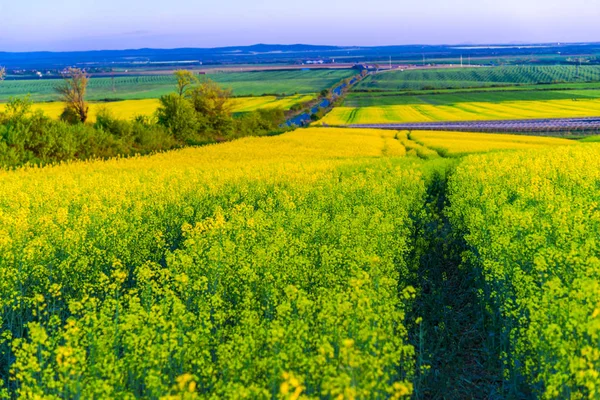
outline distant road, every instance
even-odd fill
[[[600,131],[600,116],[598,117],[574,118],[548,119],[503,120],[485,121],[464,121],[442,122],[412,123],[361,124],[356,124],[346,125],[346,127],[353,128],[369,128],[399,130],[427,130],[450,131],[489,132],[554,132],[577,131]]]

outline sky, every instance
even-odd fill
[[[247,45],[259,43],[278,44],[309,44],[370,46],[412,44],[468,44],[566,42],[600,42],[600,2],[596,0],[311,0],[294,1],[284,0],[62,0],[0,0],[0,51],[61,51],[140,48],[213,47]]]

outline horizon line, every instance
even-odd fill
[[[291,47],[296,46],[319,47],[326,47],[344,49],[357,49],[374,48],[397,47],[454,47],[458,46],[465,47],[502,46],[511,47],[530,46],[539,45],[537,46],[550,45],[557,46],[580,45],[587,45],[600,44],[600,41],[584,41],[568,42],[553,41],[549,42],[501,42],[479,43],[456,43],[452,44],[448,43],[428,44],[419,43],[407,44],[366,45],[325,45],[302,43],[287,44],[265,43],[257,43],[250,45],[236,45],[209,47],[191,47],[187,46],[179,47],[147,47],[131,48],[111,49],[67,50],[58,51],[52,50],[9,51],[4,51],[0,49],[0,54],[17,54],[40,53],[78,53],[101,52],[111,51],[120,52],[148,50],[162,50],[166,51],[173,50],[216,50],[234,48],[249,48],[259,46],[268,46]]]

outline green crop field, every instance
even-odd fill
[[[600,136],[589,136],[591,137],[587,137],[581,140],[583,142],[596,143],[600,142]]]
[[[559,83],[568,82],[600,82],[600,66],[507,66],[501,67],[434,69],[395,71],[386,72],[370,76],[357,86],[356,90],[367,90],[386,91],[461,88],[522,85]]]
[[[534,91],[538,92],[572,90],[589,90],[600,89],[600,82],[574,82],[570,83],[536,84],[512,86],[490,87],[461,88],[439,89],[429,89],[423,90],[419,89],[411,90],[377,90],[373,91],[365,90],[353,90],[348,97],[373,97],[386,96],[423,95],[428,94],[432,95],[437,94],[464,94],[494,92],[519,92],[523,91],[528,92]]]
[[[477,92],[469,91],[434,94],[405,94],[371,93],[358,92],[356,93],[349,93],[344,102],[344,106],[351,107],[387,106],[396,105],[424,104],[437,105],[448,105],[460,103],[474,103],[478,102],[495,103],[522,101],[572,100],[583,100],[600,99],[600,89],[595,89],[551,90],[545,90],[541,91],[531,90],[509,90],[479,91]]]
[[[304,94],[317,93],[356,73],[352,70],[316,70],[305,71],[296,70],[292,71],[277,71],[222,73],[210,74],[206,76],[224,87],[232,89],[235,96],[259,96],[267,94],[279,95]],[[156,98],[173,91],[175,86],[175,79],[168,75],[143,75],[145,76],[118,77],[112,78],[91,78],[88,89],[88,100],[117,99],[126,100]],[[33,101],[51,101],[59,99],[54,89],[60,81],[49,79],[41,80],[10,80],[0,83],[0,102],[6,101],[11,97],[24,96],[30,94]]]

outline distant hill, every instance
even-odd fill
[[[534,59],[542,55],[560,55],[564,57],[571,55],[600,55],[600,43],[584,43],[578,44],[505,45],[462,45],[458,46],[440,45],[412,45],[371,47],[349,46],[321,46],[301,44],[288,45],[264,44],[215,48],[140,49],[64,52],[32,52],[14,53],[0,52],[0,64],[10,69],[61,69],[68,66],[93,67],[130,67],[172,65],[187,63],[199,65],[249,63],[288,63],[319,59],[329,61],[333,59],[337,62],[385,61],[390,57],[399,60],[417,62],[432,59],[456,58],[461,56],[484,57],[520,57]],[[545,58],[542,62],[554,62]]]
[[[189,61],[206,64],[248,62],[275,62],[301,58],[310,54],[314,57],[326,57],[331,54],[346,49],[334,46],[292,45],[280,45],[258,44],[257,45],[214,48],[193,48],[159,49],[144,48],[140,49],[63,52],[28,52],[16,53],[0,52],[0,64],[10,69],[53,68],[62,68],[75,65],[100,66],[110,65],[115,66],[141,65],[151,63],[173,63]]]

